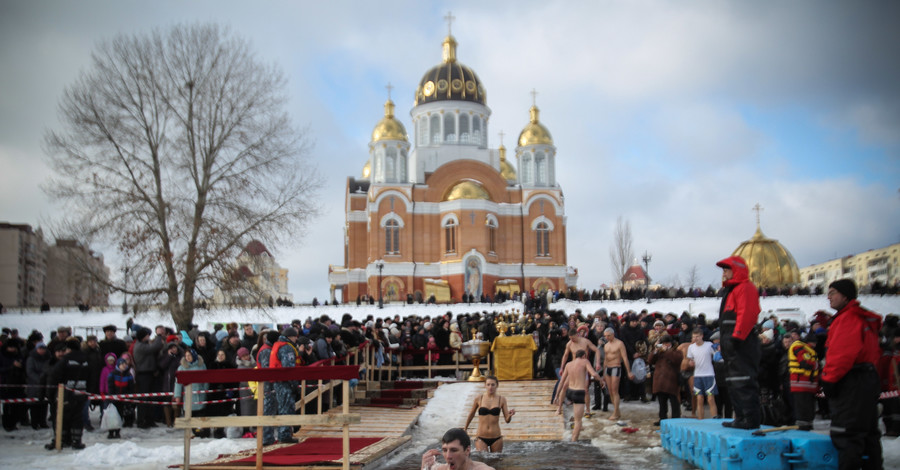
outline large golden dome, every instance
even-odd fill
[[[472,69],[456,61],[456,49],[457,43],[453,35],[448,35],[443,41],[443,59],[442,63],[432,68],[424,74],[415,92],[415,105],[444,100],[465,101],[475,102],[483,105],[487,103],[483,84]]]
[[[407,136],[405,128],[402,123],[397,120],[394,116],[394,104],[389,98],[385,103],[385,116],[375,127],[372,133],[371,141],[376,142],[386,140],[398,140],[407,141]]]
[[[776,240],[765,237],[758,226],[756,231],[751,239],[743,242],[731,255],[740,256],[747,261],[751,280],[757,287],[784,287],[799,284],[800,278],[798,266],[790,252]]]
[[[490,196],[480,183],[472,180],[465,180],[453,185],[443,198],[444,201],[450,201],[460,199],[473,199],[490,200]]]
[[[517,143],[521,147],[541,144],[552,145],[553,143],[550,133],[544,125],[539,122],[539,109],[535,106],[530,107],[530,121],[521,132]]]

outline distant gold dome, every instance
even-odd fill
[[[398,140],[407,141],[407,136],[405,128],[394,116],[394,104],[389,98],[385,103],[385,116],[375,127],[372,133],[372,142],[376,142],[386,140]]]
[[[449,201],[461,199],[473,199],[490,200],[490,197],[486,190],[476,181],[467,180],[459,182],[448,191],[443,199],[445,201]]]
[[[776,240],[765,237],[758,226],[754,236],[749,240],[745,241],[733,252],[732,256],[740,256],[747,261],[751,280],[757,287],[784,287],[799,284],[800,278],[798,266],[790,252]]]
[[[369,179],[371,174],[371,160],[370,160],[366,162],[362,171],[362,179]]]
[[[550,133],[545,126],[539,122],[539,109],[535,106],[530,107],[530,121],[521,132],[518,141],[518,145],[522,147],[541,144],[552,145],[553,143]]]
[[[499,148],[500,160],[500,169],[501,175],[505,180],[509,181],[513,181],[517,179],[515,168],[510,164],[506,158],[506,148],[501,144]]]

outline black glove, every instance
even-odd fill
[[[825,393],[826,397],[830,399],[837,398],[838,390],[837,383],[821,381],[821,385],[824,393]]]

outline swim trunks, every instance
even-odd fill
[[[621,375],[621,366],[616,366],[618,367],[607,367],[605,371],[605,375],[612,377],[620,377]]]
[[[570,401],[575,404],[585,404],[585,390],[576,390],[570,389],[566,391],[566,398]]]

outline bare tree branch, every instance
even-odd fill
[[[613,242],[610,248],[610,260],[613,274],[617,283],[622,283],[626,272],[631,263],[634,258],[633,243],[633,239],[629,222],[620,216],[617,218],[616,227],[613,234]]]

